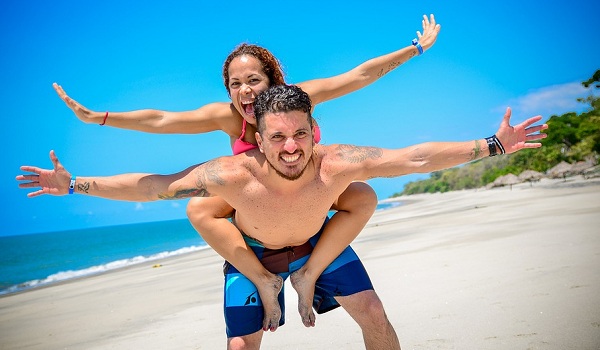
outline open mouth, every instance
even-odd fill
[[[245,114],[250,116],[254,116],[254,107],[253,102],[241,102],[241,106],[244,111]]]
[[[286,155],[282,155],[281,158],[285,163],[293,163],[298,161],[301,155],[299,154],[301,153],[295,153],[297,154]]]

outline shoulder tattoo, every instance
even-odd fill
[[[343,160],[347,161],[351,163],[358,163],[364,161],[368,159],[376,159],[382,157],[382,149],[375,147],[366,147],[350,145],[338,145],[336,154]]]

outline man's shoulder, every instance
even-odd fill
[[[213,167],[219,171],[224,176],[226,176],[231,179],[242,179],[246,177],[251,176],[260,168],[261,160],[265,156],[258,149],[254,149],[235,155],[223,156],[210,161],[214,163]]]
[[[339,144],[325,145],[320,144],[315,146],[313,154],[313,158],[315,162],[319,164],[323,167],[327,169],[333,167],[341,165],[344,163],[343,159],[340,155],[340,146],[344,146]]]
[[[359,146],[348,144],[335,144],[327,146],[322,146],[319,150],[321,157],[320,164],[322,169],[331,174],[336,174],[343,173],[348,174],[354,171],[360,171],[370,164],[372,160],[381,158],[382,152],[381,148],[365,146]]]

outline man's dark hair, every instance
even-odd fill
[[[254,114],[257,120],[257,124],[258,132],[262,134],[264,130],[264,118],[265,114],[270,113],[297,111],[306,112],[311,129],[313,125],[313,119],[311,115],[312,104],[309,95],[296,85],[277,85],[269,88],[258,95],[254,103]]]

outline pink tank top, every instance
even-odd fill
[[[235,155],[257,148],[258,146],[243,140],[244,135],[245,137],[246,127],[247,122],[244,118],[243,121],[242,132],[239,138],[235,140],[232,146],[232,150],[234,155]],[[321,139],[321,135],[320,128],[316,125],[315,130],[314,139],[316,143],[319,143]]]

